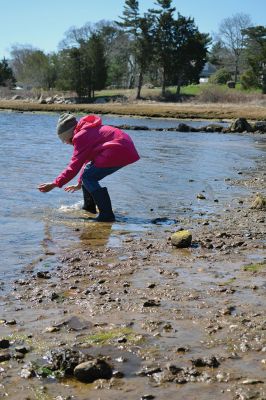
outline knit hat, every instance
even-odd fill
[[[74,130],[77,124],[77,121],[73,114],[65,113],[60,115],[57,125],[57,133],[60,139],[64,142],[67,140],[72,138],[74,134]]]

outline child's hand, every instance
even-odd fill
[[[81,184],[76,184],[78,185],[72,185],[65,188],[64,189],[65,191],[70,192],[72,193],[81,189]]]
[[[53,183],[46,183],[39,185],[38,188],[41,192],[48,192],[55,188],[57,186]]]

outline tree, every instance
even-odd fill
[[[234,70],[234,80],[236,84],[239,74],[239,69],[240,57],[243,52],[245,44],[245,39],[243,31],[252,25],[252,23],[249,15],[243,13],[239,13],[223,20],[222,21],[219,28],[219,32],[218,36],[221,42],[229,51],[233,66]]]
[[[166,91],[167,79],[171,72],[171,63],[175,44],[174,43],[174,19],[173,15],[175,8],[171,6],[172,0],[156,0],[155,5],[159,6],[159,9],[149,9],[153,23],[152,33],[154,44],[154,48],[155,56],[160,67],[162,72],[162,96],[165,96]]]
[[[54,57],[46,54],[40,50],[27,45],[21,45],[17,46],[13,46],[11,50],[11,62],[14,73],[17,80],[18,81],[27,85],[40,88],[45,88],[49,89],[54,86],[55,81],[56,77],[56,70],[54,66]]]
[[[247,29],[243,30],[243,35],[245,35],[245,41],[247,50],[248,62],[252,70],[253,74],[253,78],[256,77],[257,81],[257,86],[261,88],[263,93],[266,94],[266,26],[254,26],[256,27],[251,27]]]
[[[105,86],[107,78],[107,70],[106,61],[104,53],[104,47],[103,42],[99,34],[93,33],[89,40],[85,49],[85,53],[87,53],[87,61],[89,62],[90,76],[91,80],[90,85],[89,97],[94,97],[94,90],[102,90]]]
[[[148,15],[144,15],[144,17],[139,19],[139,25],[140,31],[138,34],[136,44],[136,59],[138,67],[138,79],[136,99],[140,99],[141,90],[143,82],[143,77],[149,66],[153,58],[153,39],[151,34],[152,20]]]
[[[80,100],[89,99],[93,98],[95,90],[100,90],[105,87],[107,76],[107,72],[106,61],[104,51],[104,47],[101,35],[91,31],[90,38],[75,35],[76,41],[71,41],[72,46],[69,46],[61,51],[59,57],[61,61],[61,65],[57,82],[57,86],[67,90],[75,90]]]
[[[218,69],[224,67],[226,63],[225,60],[228,59],[229,51],[221,41],[222,40],[217,40],[212,46],[209,51],[208,57],[208,61],[212,64]]]
[[[117,25],[122,28],[127,33],[129,41],[129,45],[130,55],[128,59],[128,65],[131,70],[130,78],[128,88],[133,88],[135,83],[136,70],[137,64],[137,42],[139,31],[140,20],[139,7],[139,2],[136,0],[125,0],[125,3],[122,17],[118,17],[123,21],[121,22],[117,21]]]
[[[210,41],[210,38],[208,34],[200,33],[195,24],[194,19],[185,17],[179,14],[178,17],[174,22],[174,46],[172,56],[172,83],[177,86],[176,95],[179,96],[181,85],[194,83],[198,83],[199,79],[199,75],[202,70],[207,58],[207,47]]]
[[[4,86],[10,88],[10,89],[14,87],[16,82],[16,80],[13,74],[13,72],[11,68],[10,68],[6,59],[4,57],[0,63],[0,86]]]
[[[139,4],[137,0],[126,0],[122,17],[120,17],[123,22],[117,22],[119,26],[123,27],[129,36],[130,44],[130,49],[132,53],[132,69],[133,75],[129,86],[133,86],[136,77],[138,74],[136,99],[140,99],[140,95],[143,82],[143,78],[144,74],[147,70],[152,58],[152,40],[151,31],[152,21],[147,12],[142,18],[139,13]]]

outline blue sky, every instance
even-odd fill
[[[101,20],[115,20],[122,14],[125,0],[77,0],[73,1],[65,0],[3,0],[1,4],[0,33],[0,59],[9,56],[9,50],[12,45],[17,44],[29,44],[46,52],[57,51],[58,44],[63,38],[66,31],[72,26],[80,27],[87,22],[95,23]],[[173,0],[172,4],[182,15],[194,17],[196,24],[201,32],[207,32],[211,34],[217,32],[221,20],[240,12],[250,15],[252,20],[255,25],[266,25],[266,0]],[[141,13],[154,6],[154,0],[139,0],[140,9]]]

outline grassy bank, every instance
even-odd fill
[[[95,104],[42,104],[17,100],[0,100],[0,109],[5,110],[27,111],[44,112],[59,112],[68,111],[78,113],[90,113],[105,114],[126,115],[148,117],[177,118],[178,119],[233,119],[241,117],[251,120],[266,120],[266,111],[264,106],[253,105],[249,104],[219,104],[221,103],[209,104],[179,103],[149,103],[145,102],[131,103],[117,103]]]

